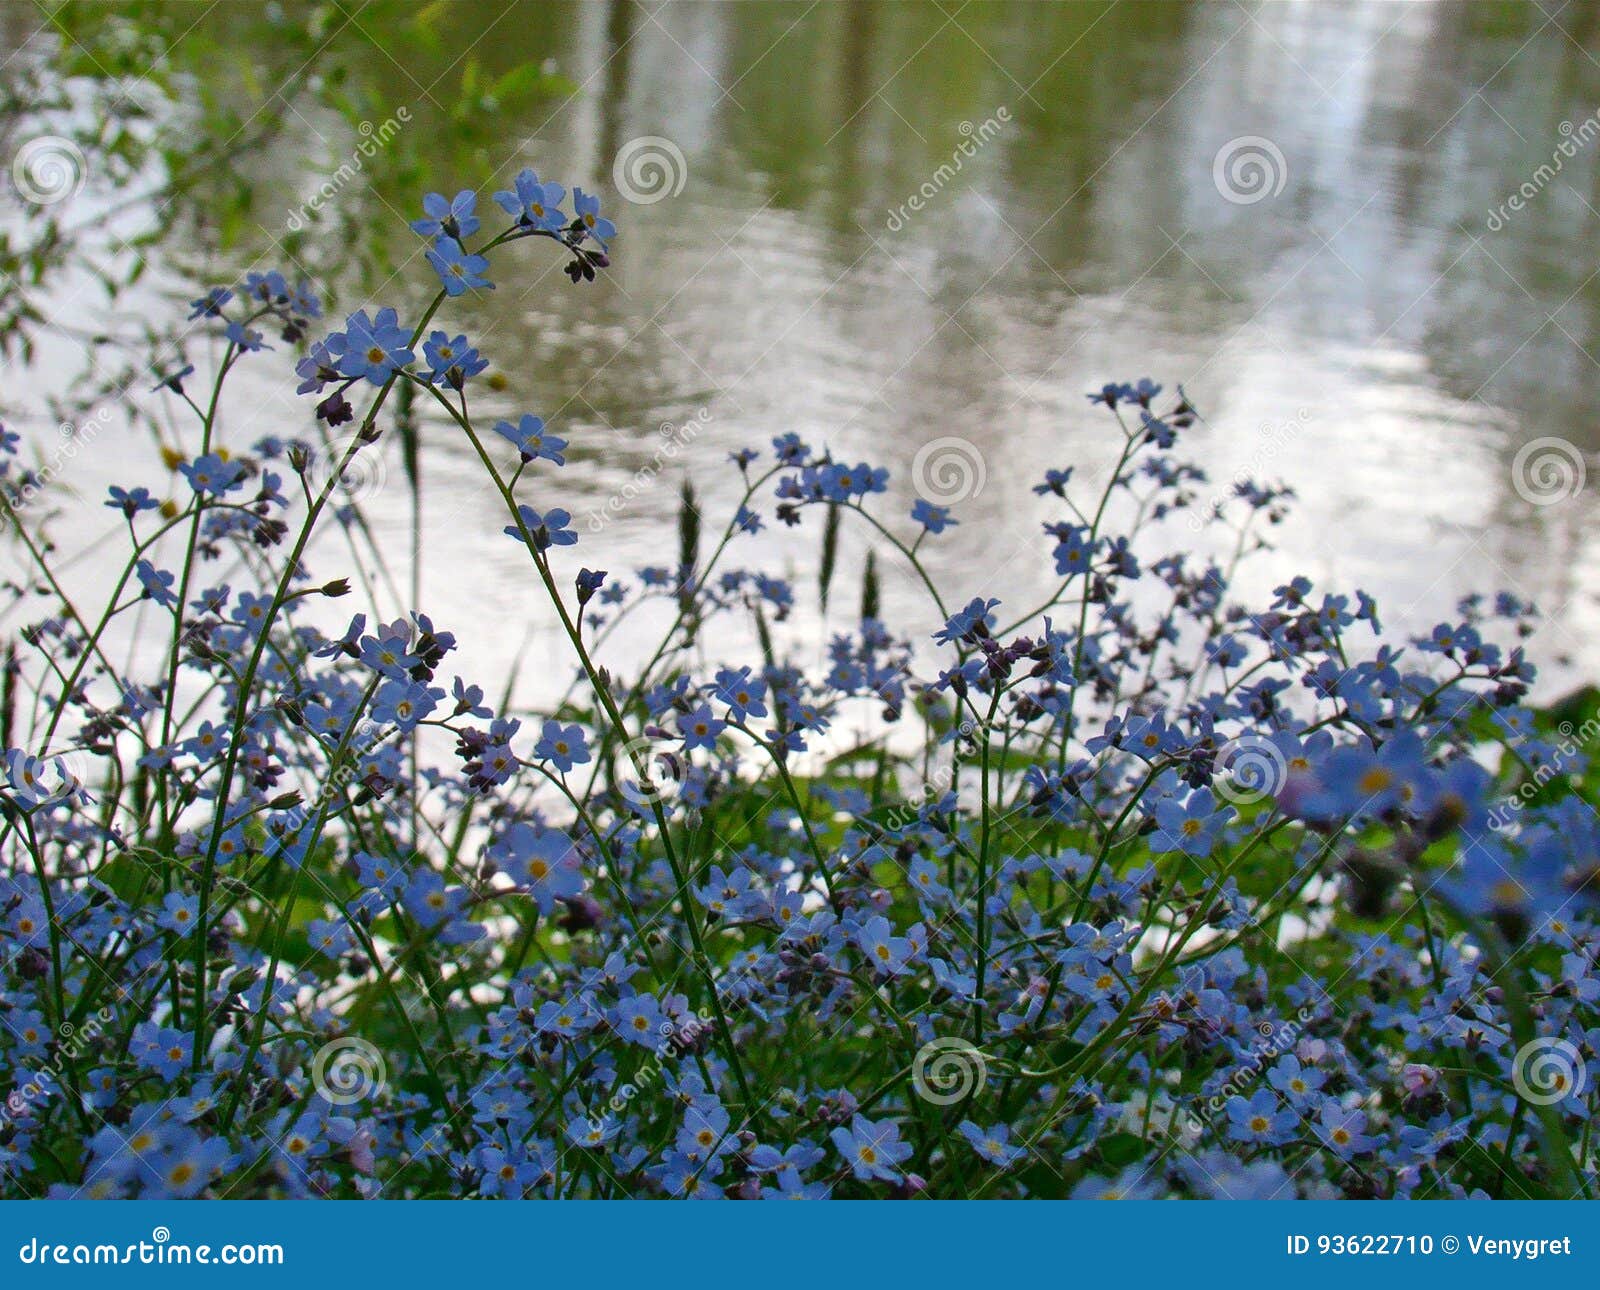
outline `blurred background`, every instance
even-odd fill
[[[494,294],[446,312],[509,380],[484,406],[495,417],[537,411],[570,443],[568,469],[534,503],[572,510],[584,541],[571,560],[613,570],[670,562],[680,482],[690,476],[715,531],[741,492],[727,453],[786,432],[894,471],[889,512],[903,523],[918,492],[952,502],[961,526],[923,548],[954,598],[983,591],[1020,610],[1053,581],[1041,522],[1060,513],[1030,491],[1046,468],[1073,466],[1086,484],[1111,462],[1116,430],[1085,392],[1142,376],[1185,389],[1205,418],[1185,439],[1221,496],[1239,471],[1294,486],[1300,501],[1240,582],[1261,597],[1294,573],[1376,594],[1386,623],[1424,633],[1465,594],[1510,589],[1546,611],[1529,649],[1555,690],[1600,671],[1589,456],[1599,445],[1600,7],[1557,3],[871,3],[556,2],[31,4],[0,7],[4,158],[0,409],[31,462],[58,466],[39,520],[87,584],[118,518],[98,505],[107,484],[159,481],[155,444],[187,444],[194,432],[148,368],[214,363],[219,349],[180,321],[201,286],[272,266],[324,288],[336,314],[373,301],[414,312],[434,287],[408,223],[426,191],[503,188],[520,167],[600,193],[619,230],[612,269],[596,287],[573,288],[537,246],[497,257]],[[462,671],[491,676],[553,644],[465,442],[424,410],[414,471],[393,444],[359,498],[372,530],[317,569],[364,563],[395,612],[412,600],[463,637]],[[295,398],[284,352],[252,358],[223,423],[228,443],[311,433],[310,400]],[[798,575],[815,562],[817,527],[744,539],[736,562]],[[880,552],[886,618],[924,641],[936,617],[888,552]],[[815,588],[799,592],[792,630],[822,649]],[[868,536],[846,525],[839,584],[858,578]],[[1181,516],[1164,525],[1169,545],[1210,547]],[[521,686],[530,702],[565,684],[531,666]],[[855,597],[837,593],[828,626],[849,625]],[[37,139],[68,141],[64,171]]]

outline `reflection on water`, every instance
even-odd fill
[[[559,501],[583,520],[657,459],[665,422],[684,446],[659,483],[607,511],[608,566],[662,562],[684,471],[719,520],[740,491],[727,452],[789,431],[894,470],[896,511],[910,510],[912,464],[935,439],[966,440],[975,492],[931,560],[954,587],[1030,601],[1049,572],[1038,522],[1056,515],[1029,491],[1044,467],[1074,465],[1085,479],[1110,464],[1106,425],[1082,396],[1106,380],[1147,375],[1184,386],[1206,417],[1188,441],[1223,490],[1241,468],[1293,484],[1302,502],[1243,586],[1261,592],[1295,572],[1373,590],[1392,622],[1426,629],[1466,591],[1506,587],[1537,599],[1552,617],[1530,651],[1595,672],[1595,586],[1585,558],[1593,487],[1561,505],[1533,506],[1512,485],[1519,447],[1545,435],[1600,450],[1595,231],[1600,140],[1581,128],[1600,106],[1596,8],[1497,4],[617,4],[457,5],[445,49],[397,50],[382,30],[338,34],[426,133],[466,48],[493,74],[552,59],[571,89],[512,114],[493,141],[430,157],[416,184],[491,188],[524,163],[602,190],[623,231],[610,279],[579,292],[536,257],[461,323],[512,380],[495,414],[539,410],[573,443]],[[504,661],[543,635],[517,550],[500,538],[470,454],[440,421],[423,433],[424,607],[448,623],[489,609],[505,638],[476,644],[468,667]],[[205,256],[211,274],[276,256],[308,155],[335,169],[355,136],[312,99],[238,165],[266,202],[228,253]],[[403,259],[416,249],[377,178],[345,186],[330,200]],[[612,159],[642,137],[660,140],[668,190],[621,201]],[[280,384],[261,383],[248,435],[302,429],[307,410]],[[407,549],[411,500],[399,483],[373,501],[375,525],[392,550]],[[745,541],[743,563],[798,569],[805,556],[770,532]],[[891,569],[886,603],[920,630],[932,615]],[[157,251],[156,285],[196,258],[180,228]],[[86,495],[126,469],[103,453],[82,467]],[[842,567],[856,577],[864,535],[847,531]]]

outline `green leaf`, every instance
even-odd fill
[[[862,598],[860,616],[862,620],[877,620],[881,617],[880,610],[880,587],[874,551],[868,550],[863,572]]]
[[[827,506],[819,573],[819,585],[820,605],[824,615],[827,609],[829,593],[836,566],[840,521],[839,507],[831,504]]]

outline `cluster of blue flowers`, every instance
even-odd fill
[[[189,365],[157,384],[195,417],[170,479],[114,486],[104,504],[126,521],[126,566],[96,610],[59,593],[48,546],[5,504],[47,595],[5,677],[5,787],[0,793],[0,1187],[6,1195],[830,1198],[934,1196],[1547,1196],[1591,1193],[1600,1030],[1599,828],[1589,793],[1587,741],[1527,705],[1532,665],[1487,636],[1528,634],[1536,611],[1511,597],[1463,602],[1458,619],[1410,643],[1385,637],[1375,604],[1292,579],[1253,607],[1230,597],[1231,563],[1145,550],[1170,514],[1198,509],[1203,472],[1173,455],[1197,410],[1147,379],[1096,392],[1121,453],[1101,497],[1077,496],[1071,466],[1049,467],[1034,492],[1056,509],[1038,544],[1060,582],[1047,604],[1022,611],[998,594],[947,606],[917,555],[960,517],[926,500],[886,514],[889,472],[786,436],[733,455],[744,496],[708,555],[686,506],[678,564],[619,575],[593,567],[559,495],[570,444],[532,413],[482,426],[470,403],[489,360],[434,313],[479,290],[519,239],[557,243],[575,284],[606,268],[614,229],[592,196],[522,173],[493,199],[510,224],[482,239],[476,194],[428,195],[414,224],[440,289],[421,319],[365,308],[316,340],[317,297],[273,272],[200,296],[191,314],[225,345],[208,397],[191,400]],[[321,618],[351,583],[312,577],[307,550],[323,518],[354,520],[339,480],[382,442],[397,387],[474,449],[505,508],[483,540],[516,542],[566,636],[580,681],[554,712],[503,712],[447,665],[458,638],[425,616]],[[783,633],[796,596],[789,580],[729,563],[766,514],[786,528],[860,520],[929,594],[926,621],[883,622],[872,594],[817,670]],[[224,445],[216,409],[233,366],[269,349],[266,330],[295,352],[306,437]],[[1281,485],[1246,483],[1203,517],[1245,552],[1291,497]],[[651,611],[672,621],[651,661],[628,677],[603,662],[608,641]],[[137,672],[106,645],[125,614],[166,645]],[[0,436],[0,491],[19,486],[18,437]],[[710,640],[742,640],[751,651],[696,670]],[[253,580],[235,588],[208,571],[226,560]],[[328,462],[328,427],[357,423]]]

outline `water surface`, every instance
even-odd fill
[[[572,443],[571,464],[542,502],[611,516],[583,561],[616,569],[670,559],[679,480],[692,475],[711,523],[720,523],[739,493],[727,453],[787,431],[894,469],[893,511],[909,511],[914,464],[935,440],[958,440],[970,475],[955,531],[927,550],[955,596],[981,590],[1021,607],[1049,582],[1041,520],[1060,517],[1029,491],[1044,467],[1074,465],[1086,481],[1108,465],[1114,439],[1084,392],[1142,374],[1186,389],[1206,418],[1187,441],[1222,489],[1241,468],[1294,485],[1301,502],[1243,579],[1258,594],[1295,573],[1377,594],[1388,623],[1425,631],[1468,592],[1507,588],[1540,602],[1549,620],[1529,649],[1558,679],[1596,671],[1592,488],[1541,506],[1516,488],[1517,453],[1536,439],[1565,440],[1570,464],[1599,448],[1595,265],[1600,54],[1595,9],[1551,4],[679,3],[452,5],[436,47],[377,8],[325,6],[318,20],[385,117],[406,109],[406,143],[377,155],[304,231],[289,218],[363,138],[326,100],[330,86],[295,81],[293,108],[234,162],[255,198],[224,239],[180,223],[146,250],[152,267],[118,316],[168,309],[196,274],[211,280],[290,257],[331,281],[339,303],[418,301],[428,276],[405,224],[421,188],[499,187],[523,164],[604,192],[622,229],[613,272],[595,289],[571,290],[553,258],[500,266],[494,297],[455,316],[511,380],[490,413],[540,412]],[[502,538],[469,448],[445,421],[424,418],[421,606],[463,631],[466,669],[496,672],[527,652],[529,698],[559,688],[545,656],[554,643],[517,548]],[[445,130],[469,64],[477,83],[545,63],[565,80],[526,104],[473,107],[487,128],[463,144]],[[298,68],[274,64],[270,11],[198,13],[196,39],[260,49],[260,83],[236,87],[242,116]],[[166,174],[115,180],[94,163],[78,204],[119,236],[151,226]],[[396,455],[367,503],[401,601],[407,598],[412,501]],[[305,431],[308,405],[275,378],[254,380],[225,428],[234,441]],[[44,344],[37,372],[2,395],[15,424],[45,435],[44,393],[80,377],[81,344]],[[70,484],[88,499],[150,459],[139,438],[106,435],[72,468]],[[613,165],[643,138],[670,142],[667,195],[629,203]],[[15,59],[59,60],[71,39],[19,4],[5,10]],[[740,562],[803,573],[815,554],[815,524],[798,543],[771,532],[745,542]],[[327,238],[356,230],[409,270],[403,279],[349,265]],[[886,554],[888,615],[921,636],[932,614]],[[831,626],[850,620],[866,535],[847,530]],[[57,528],[88,578],[109,512]],[[204,67],[176,78],[156,112],[205,114]],[[51,306],[61,320],[102,327],[92,293],[63,278]],[[625,488],[657,456],[665,426],[682,448],[653,487]],[[795,625],[816,626],[815,591],[802,590]],[[1199,541],[1180,520],[1171,541]]]

